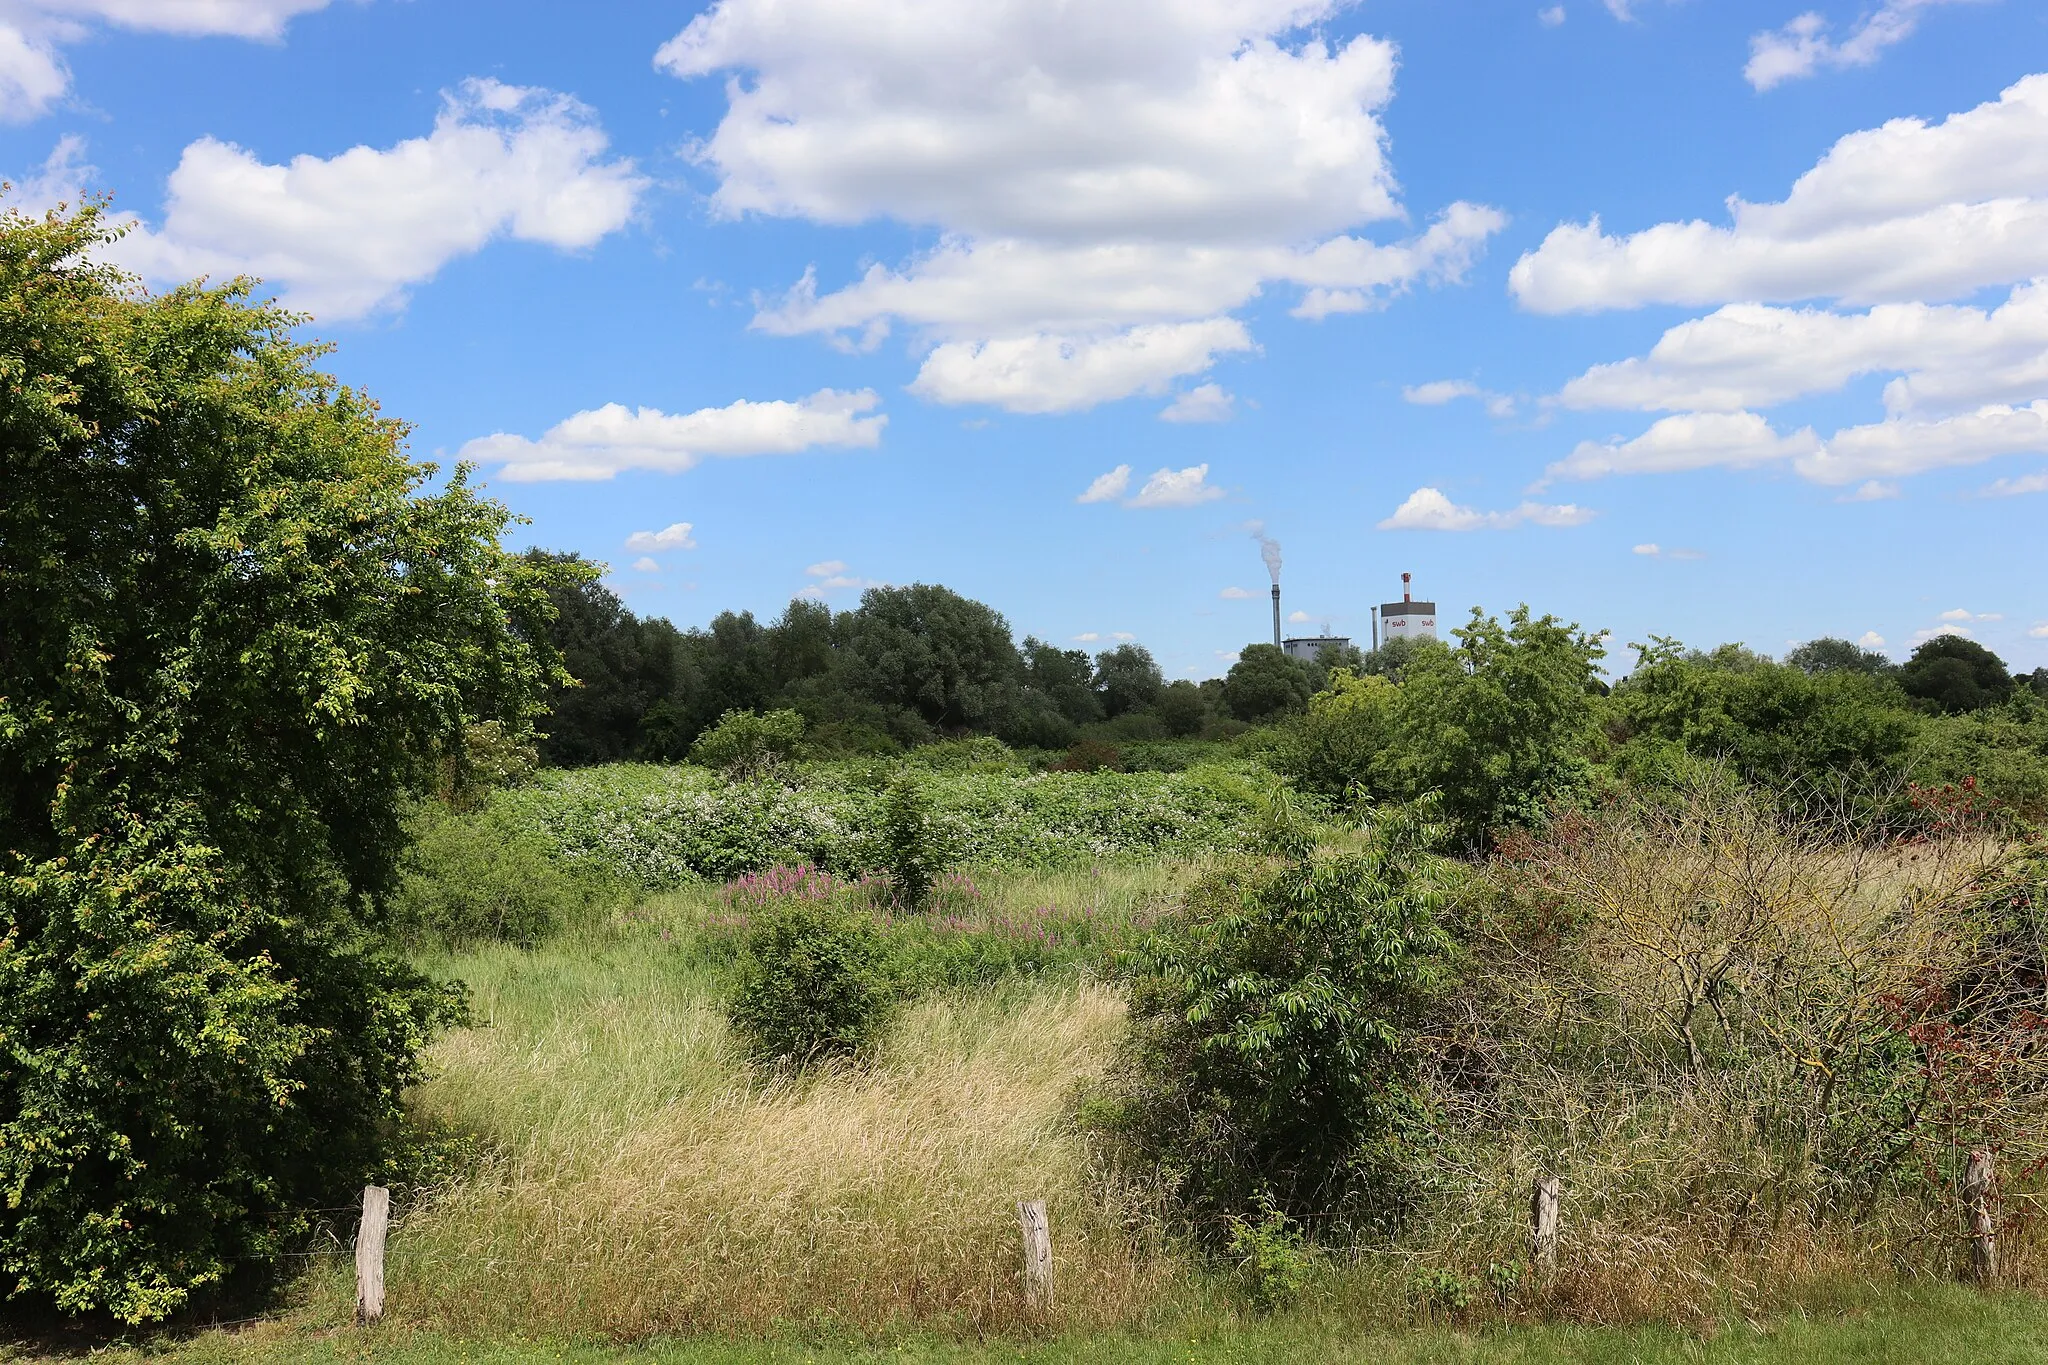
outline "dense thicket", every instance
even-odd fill
[[[370,926],[396,876],[406,794],[465,785],[471,727],[488,719],[515,746],[536,712],[552,653],[541,567],[499,552],[507,512],[455,479],[423,495],[430,468],[405,461],[400,426],[311,368],[316,352],[289,339],[295,317],[248,304],[246,283],[151,296],[90,256],[112,237],[92,207],[68,217],[0,219],[0,436],[7,466],[0,508],[0,1191],[0,1259],[9,1300],[136,1321],[158,1318],[278,1254],[311,1207],[330,1205],[381,1171],[403,1090],[420,1079],[419,1048],[451,1009],[442,988],[379,950]]]

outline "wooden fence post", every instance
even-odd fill
[[[1963,1185],[1965,1212],[1971,1231],[1972,1253],[1972,1277],[1980,1284],[1992,1284],[1997,1278],[1997,1255],[1994,1207],[1995,1191],[1995,1166],[1992,1151],[1980,1148],[1970,1152]]]
[[[1535,1180],[1531,1200],[1531,1259],[1533,1272],[1540,1279],[1546,1279],[1555,1274],[1559,1239],[1561,1180],[1555,1176],[1543,1176]]]
[[[1024,1297],[1027,1310],[1036,1315],[1050,1310],[1053,1294],[1053,1260],[1047,1209],[1044,1200],[1019,1201],[1018,1207],[1024,1254],[1023,1277]]]
[[[389,1189],[369,1184],[364,1188],[362,1216],[355,1248],[355,1260],[357,1275],[357,1320],[365,1324],[377,1322],[383,1315],[385,1285],[384,1276],[384,1250],[389,1221]]]

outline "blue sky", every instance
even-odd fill
[[[1366,635],[1368,604],[1397,595],[1402,570],[1451,617],[1527,602],[1630,641],[1652,632],[1772,651],[1825,632],[1878,641],[1898,658],[1933,630],[1963,630],[2025,669],[2048,663],[2041,524],[2048,507],[2048,73],[2048,9],[2024,0],[1366,0],[728,0],[712,5],[471,0],[0,0],[0,165],[26,208],[100,189],[137,222],[117,251],[151,282],[255,272],[337,346],[330,368],[412,424],[417,455],[479,460],[492,491],[533,522],[521,539],[602,558],[633,608],[693,625],[728,607],[772,617],[798,591],[852,606],[864,582],[942,582],[1003,609],[1021,636],[1151,645],[1171,676],[1211,676],[1268,627],[1256,526],[1284,546],[1286,603],[1300,630]]]

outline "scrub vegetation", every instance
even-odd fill
[[[1603,636],[1523,607],[1432,641],[1300,661],[1255,645],[1221,681],[1168,684],[1136,643],[1091,656],[1013,637],[995,610],[933,585],[872,590],[847,613],[799,601],[769,626],[730,612],[698,631],[631,616],[573,556],[503,553],[504,509],[402,455],[402,430],[326,379],[242,284],[149,297],[88,257],[106,235],[93,212],[0,225],[0,263],[21,306],[0,320],[0,380],[17,472],[0,524],[0,1255],[10,1324],[206,1361],[377,1355],[397,1360],[902,1358],[1890,1359],[2034,1359],[2043,1343],[2048,1090],[2048,687],[1964,640],[1934,639],[1902,666],[1830,639],[1774,659],[1653,638],[1614,676]],[[394,1189],[387,1321],[354,1330],[349,1205],[368,1180]],[[1973,1286],[1959,1185],[1973,1150],[1997,1158],[1998,1284]],[[1047,1201],[1056,1252],[1053,1302],[1028,1305],[1019,1279],[1017,1200]],[[1541,1176],[1564,1183],[1556,1264],[1531,1254],[1527,1201]],[[239,1334],[187,1331],[220,1317],[257,1323]]]

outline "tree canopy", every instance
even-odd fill
[[[379,1170],[402,1090],[419,1079],[419,1048],[451,1008],[442,988],[376,951],[373,926],[402,851],[401,803],[467,762],[470,727],[489,720],[514,741],[528,733],[555,667],[547,566],[499,550],[506,509],[477,495],[463,471],[431,491],[432,468],[404,458],[404,427],[314,369],[317,351],[290,338],[296,317],[249,303],[247,282],[151,295],[93,255],[113,237],[94,206],[66,215],[0,217],[0,432],[7,454],[7,495],[0,502],[0,1181],[0,1255],[13,1295],[135,1322],[161,1317],[282,1248],[298,1209],[329,1203]]]

